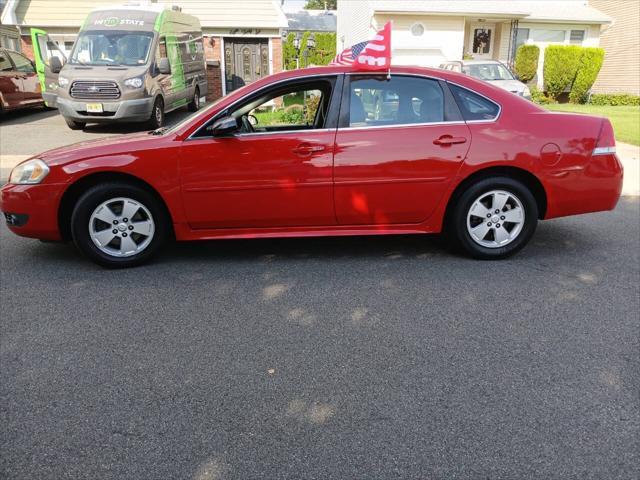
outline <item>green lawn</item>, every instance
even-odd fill
[[[623,142],[636,145],[640,145],[640,106],[608,106],[588,105],[566,104],[553,104],[543,106],[549,110],[558,111],[581,113],[603,116],[609,118],[613,126],[617,140]]]

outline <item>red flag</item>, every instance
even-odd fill
[[[365,47],[359,55],[355,58],[354,67],[360,70],[388,70],[391,65],[391,20],[384,25],[384,26]]]

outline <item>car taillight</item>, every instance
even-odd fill
[[[592,155],[598,155],[615,154],[616,152],[614,131],[612,125],[608,119],[603,119],[602,127],[600,133],[596,146],[593,151]]]

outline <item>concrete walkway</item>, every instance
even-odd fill
[[[640,146],[617,142],[617,153],[623,164],[624,168],[624,181],[622,194],[628,196],[640,196]],[[0,154],[0,184],[6,182],[12,168],[25,159],[29,158],[32,155],[6,155]]]

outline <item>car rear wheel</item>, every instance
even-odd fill
[[[66,123],[69,128],[73,130],[81,130],[85,128],[86,124],[85,122],[79,122],[68,119],[65,118]]]
[[[194,93],[192,100],[188,105],[188,110],[194,112],[200,109],[200,92],[198,87],[196,87]]]
[[[454,208],[450,225],[454,243],[462,248],[466,253],[475,258],[488,260],[505,258],[516,253],[526,245],[534,233],[537,225],[538,211],[536,200],[530,190],[523,183],[508,177],[496,177],[483,179],[473,184],[461,195]]]
[[[165,212],[154,195],[142,188],[124,183],[110,183],[93,187],[84,193],[76,204],[71,217],[71,229],[74,243],[89,258],[100,265],[111,268],[119,268],[135,266],[146,261],[159,251],[166,240],[169,227]]]
[[[150,130],[154,130],[163,126],[164,122],[164,104],[162,98],[158,97],[155,101],[152,110],[151,115],[147,123],[147,125]]]

